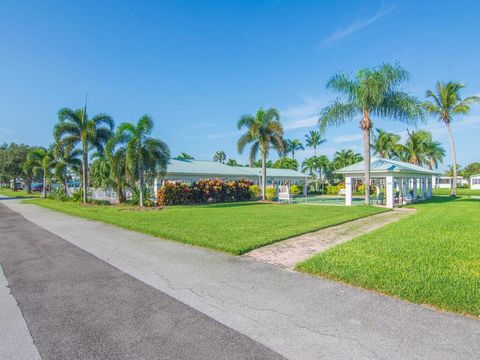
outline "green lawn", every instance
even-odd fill
[[[3,195],[10,197],[23,198],[41,197],[39,196],[42,195],[38,192],[27,193],[26,191],[22,190],[20,190],[14,191],[7,188],[3,188],[1,189],[0,190],[0,194]]]
[[[466,188],[457,188],[457,195],[460,196],[469,196],[473,195],[476,196],[480,196],[480,190],[473,190]],[[433,189],[433,195],[437,196],[450,195],[450,189],[443,189],[435,188],[437,189]]]
[[[338,206],[288,205],[252,203],[234,203],[199,206],[182,206],[168,207],[162,210],[150,209],[143,211],[124,206],[84,206],[78,203],[39,199],[25,201],[73,215],[102,221],[129,229],[181,242],[219,250],[234,254],[242,254],[255,248],[297,235],[384,211],[380,208],[361,206],[350,207]]]
[[[480,316],[480,200],[444,197],[414,206],[419,210],[416,214],[320,254],[316,255],[297,266],[298,270],[341,281],[400,297],[416,303],[433,305],[440,308],[452,311]]]

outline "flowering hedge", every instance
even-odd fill
[[[223,181],[219,179],[207,179],[195,182],[191,185],[179,183],[167,183],[157,192],[157,198],[159,205],[170,205],[193,204],[230,202],[251,200],[255,196],[250,188],[254,183],[248,180],[232,181]]]

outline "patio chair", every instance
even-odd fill
[[[384,193],[379,193],[376,198],[376,204],[379,205],[383,205],[385,197]]]
[[[290,193],[289,186],[283,186],[285,187],[280,187],[280,190],[278,194],[278,202],[287,201],[285,202],[292,203],[293,201],[293,196],[290,195]]]
[[[409,193],[407,193],[404,198],[404,204],[411,204],[415,201],[414,200],[411,194]]]

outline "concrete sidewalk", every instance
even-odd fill
[[[480,352],[480,321],[434,310],[338,283],[312,277],[241,257],[235,257],[128,231],[105,224],[73,217],[31,205],[20,204],[18,200],[6,200],[2,202],[29,220],[127,273],[291,359],[453,359],[477,359]]]

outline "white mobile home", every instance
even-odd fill
[[[475,189],[480,190],[480,174],[478,174],[470,177],[470,187],[471,189]]]

